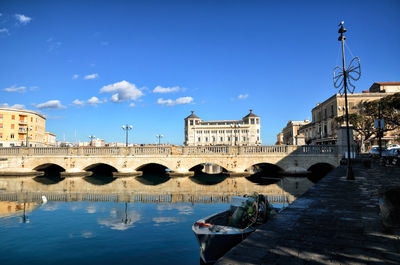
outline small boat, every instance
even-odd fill
[[[205,218],[199,220],[192,225],[192,229],[197,239],[200,246],[200,258],[205,263],[211,263],[215,262],[233,247],[242,241],[250,234],[256,230],[257,226],[266,222],[277,211],[271,207],[263,195],[254,194],[246,197],[234,196],[231,199],[231,207],[226,211],[214,214]]]

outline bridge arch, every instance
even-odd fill
[[[42,171],[44,171],[50,169],[56,169],[60,172],[66,171],[65,170],[65,168],[56,163],[43,163],[45,164],[41,164],[34,167],[33,170]]]
[[[316,163],[309,167],[308,170],[309,173],[308,178],[310,180],[314,183],[318,182],[320,180],[324,177],[335,168],[335,166],[329,163],[321,162],[323,163]]]
[[[161,168],[161,167],[167,169],[171,170],[168,165],[165,164],[161,162],[150,162],[143,164],[135,168],[136,171],[142,171],[143,169],[152,167]]]
[[[83,168],[83,170],[87,171],[91,171],[100,167],[102,168],[106,168],[110,170],[112,172],[117,172],[118,170],[117,168],[112,165],[111,165],[107,163],[93,163],[95,164],[91,164]]]
[[[207,167],[210,169],[208,170],[217,170],[217,167],[219,167],[221,171],[222,172],[214,173],[216,174],[218,174],[224,172],[228,172],[228,170],[224,167],[217,163],[210,163],[207,162],[203,163],[198,163],[189,168],[189,171],[199,171]],[[213,174],[213,173],[209,173],[212,174]]]

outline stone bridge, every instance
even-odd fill
[[[281,145],[279,146],[213,146],[199,147],[177,146],[146,146],[124,147],[101,147],[57,148],[0,148],[0,176],[37,176],[43,174],[42,170],[51,165],[56,165],[61,168],[61,177],[86,176],[92,174],[91,169],[99,165],[107,165],[113,168],[114,177],[140,176],[142,167],[151,164],[158,164],[168,168],[170,177],[191,176],[195,173],[191,171],[195,166],[207,163],[217,164],[228,172],[229,176],[249,176],[253,166],[266,163],[278,166],[281,170],[290,173],[307,171],[316,164],[326,164],[337,167],[341,158],[337,146],[308,145],[304,146],[289,146]]]

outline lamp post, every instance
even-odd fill
[[[240,124],[239,124],[233,123],[235,124],[231,124],[231,128],[235,129],[234,130],[234,144],[236,147],[237,143],[237,137],[236,132],[237,134],[236,129],[239,128],[240,128]]]
[[[336,88],[340,88],[339,92],[345,95],[345,107],[346,125],[347,147],[347,153],[348,157],[347,162],[347,180],[354,180],[354,174],[352,168],[351,158],[350,137],[349,125],[348,108],[347,92],[354,93],[355,86],[351,84],[351,80],[356,81],[360,79],[361,75],[360,61],[358,57],[354,57],[350,62],[348,69],[346,71],[345,64],[345,54],[344,47],[346,36],[345,38],[344,34],[347,30],[343,27],[344,23],[343,21],[339,24],[340,28],[337,32],[341,34],[337,40],[341,42],[342,50],[342,67],[338,66],[334,67],[334,85]],[[353,88],[351,89],[347,88],[349,84]]]
[[[89,135],[90,142],[90,146],[93,146],[93,140],[95,139],[95,135]]]
[[[122,128],[125,132],[126,130],[126,147],[128,147],[128,134],[129,130],[132,130],[133,128],[133,126],[131,125],[125,124],[127,125],[122,125]]]
[[[165,137],[161,134],[157,134],[156,137],[158,140],[158,145],[160,145],[161,138]]]
[[[28,146],[29,132],[30,131],[32,130],[32,126],[27,127],[29,126],[27,126],[26,142],[26,147],[30,147]]]

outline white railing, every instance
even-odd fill
[[[183,154],[188,155],[211,154],[229,154],[235,149],[230,146],[199,146],[197,147],[183,147]]]
[[[142,146],[138,147],[134,147],[130,149],[130,154],[135,155],[168,155],[172,154],[172,148],[170,147],[149,146],[148,146]]]
[[[109,155],[107,156],[119,155],[120,153],[120,148],[116,147],[87,147],[83,148],[78,148],[78,154],[81,154],[86,156],[93,155]]]
[[[274,146],[276,145],[272,146],[244,146],[240,147],[243,154],[265,153],[287,153],[288,151],[288,146],[284,145],[280,145]]]
[[[276,146],[272,145],[270,146],[146,146],[124,147],[74,147],[70,148],[64,147],[40,147],[28,148],[22,147],[0,148],[0,156],[16,156],[20,155],[43,156],[69,156],[129,156],[152,155],[239,155],[258,155],[269,154],[275,155],[304,154],[317,154],[336,155],[338,152],[338,147],[335,145],[315,145],[293,146],[282,145]]]

